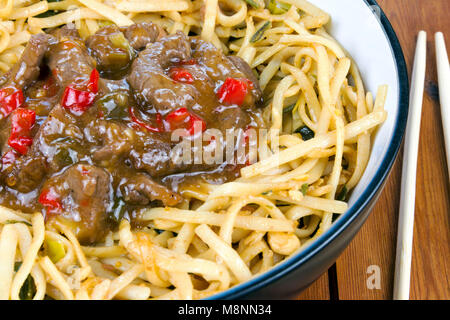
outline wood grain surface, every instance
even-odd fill
[[[450,0],[377,0],[390,21],[401,43],[410,75],[413,62],[417,32],[424,30],[428,33],[427,67],[419,149],[416,194],[415,220],[410,299],[450,299],[450,283],[448,273],[450,269],[450,235],[449,216],[450,210],[449,181],[441,121],[436,68],[434,38],[435,32],[442,31],[446,39],[447,49],[450,49]],[[337,289],[338,299],[392,299],[398,214],[400,193],[402,152],[400,152],[386,185],[375,207],[367,221],[358,234],[336,263],[336,283],[328,283],[329,276],[325,274],[298,296],[298,299],[329,299]],[[367,271],[370,266],[380,267],[380,288],[368,289],[367,280],[372,273]]]

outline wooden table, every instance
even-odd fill
[[[421,29],[428,33],[427,68],[418,161],[413,254],[410,299],[450,299],[450,283],[449,279],[450,261],[449,215],[450,211],[449,183],[439,104],[435,55],[434,33],[438,31],[444,32],[447,47],[450,51],[450,0],[378,0],[379,5],[383,9],[397,34],[404,52],[410,75],[414,56],[416,36]],[[398,214],[400,193],[402,154],[401,151],[378,202],[366,223],[332,268],[297,297],[300,299],[392,299]],[[381,278],[380,289],[368,289],[366,282],[373,271],[367,270],[372,265],[379,266]]]

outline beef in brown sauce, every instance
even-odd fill
[[[90,54],[97,60],[97,68],[102,75],[110,77],[116,75],[120,76],[124,72],[127,70],[135,55],[135,52],[124,35],[117,26],[113,25],[101,29],[91,36],[87,38],[86,45],[89,49]]]
[[[38,34],[32,36],[24,50],[20,59],[7,73],[0,78],[0,83],[4,89],[6,87],[25,88],[38,78],[42,61],[50,43],[51,36],[44,34]]]
[[[195,87],[184,83],[174,82],[167,74],[167,69],[172,65],[180,62],[189,60],[191,56],[190,44],[186,36],[179,31],[177,34],[166,37],[148,46],[133,63],[128,80],[134,92],[135,98],[141,105],[152,108],[153,112],[158,112],[164,115],[171,111],[181,107],[189,108],[194,105],[200,94]]]
[[[75,30],[66,27],[54,30],[48,35],[33,36],[18,63],[27,61],[24,76],[15,82],[10,82],[21,66],[16,64],[4,77],[2,90],[11,85],[24,92],[25,102],[0,122],[1,163],[0,178],[0,204],[27,212],[44,211],[48,222],[58,216],[71,226],[82,243],[98,242],[114,225],[113,220],[123,217],[138,218],[141,209],[151,206],[175,206],[183,201],[180,193],[187,186],[203,181],[220,183],[236,178],[239,174],[239,166],[233,163],[185,163],[179,161],[181,149],[176,149],[177,141],[172,141],[172,132],[180,127],[191,140],[193,136],[193,123],[200,123],[200,131],[217,128],[225,135],[227,129],[245,130],[250,127],[260,127],[263,123],[260,109],[261,91],[257,80],[249,66],[240,58],[226,56],[211,44],[196,38],[189,38],[180,32],[168,36],[157,26],[146,22],[123,28],[112,26],[104,27],[84,42]],[[25,109],[35,113],[36,120],[31,123],[25,135],[26,144],[19,153],[10,142],[13,131],[10,119],[14,113]],[[242,103],[217,97],[218,93],[230,79],[246,87],[241,93]],[[204,142],[200,148],[209,148],[208,142]],[[84,106],[74,112],[72,106]],[[132,47],[124,50],[123,43]],[[34,51],[33,60],[28,56]]]
[[[138,174],[128,179],[127,179],[125,183],[121,185],[120,189],[125,201],[131,204],[142,205],[147,205],[153,201],[157,201],[166,206],[174,206],[181,202],[182,198],[177,193],[173,192],[166,187],[156,183],[146,174]]]
[[[71,85],[82,85],[88,81],[92,70],[95,68],[96,64],[95,59],[89,55],[88,51],[85,44],[79,36],[78,33],[69,29],[71,33],[67,32],[57,33],[57,39],[50,47],[47,54],[48,56],[48,65],[53,76],[55,77],[61,88]]]
[[[54,193],[59,199],[63,208],[65,213],[58,215],[65,219],[69,220],[79,240],[83,243],[91,243],[101,240],[107,231],[108,224],[106,212],[110,211],[113,204],[113,196],[112,179],[109,173],[104,169],[90,165],[84,164],[77,164],[68,168],[63,172],[54,176],[45,182],[42,189],[44,193]],[[46,214],[53,215],[50,212]]]
[[[160,27],[155,24],[142,22],[143,23],[137,23],[133,25],[126,27],[121,27],[120,29],[124,34],[126,38],[129,42],[132,48],[136,50],[141,50],[145,48],[148,44],[156,41],[165,36],[166,36],[166,32]]]

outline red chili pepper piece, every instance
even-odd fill
[[[178,129],[186,129],[189,135],[193,135],[195,132],[195,123],[199,123],[202,132],[206,130],[206,123],[199,117],[191,113],[185,107],[174,110],[165,117],[166,129],[168,131],[172,131]]]
[[[248,92],[248,87],[254,86],[251,81],[247,79],[241,79],[227,78],[217,92],[217,96],[220,103],[224,103],[230,105],[234,104],[238,105],[242,105],[246,96]],[[249,85],[251,82],[251,86]]]
[[[20,108],[16,109],[12,115],[11,122],[11,134],[8,140],[8,145],[10,146],[23,155],[27,153],[28,147],[32,145],[31,129],[35,122],[36,115],[35,111],[27,109]]]
[[[90,92],[97,93],[98,91],[99,72],[95,69],[93,69],[90,76],[89,82],[87,87]]]
[[[4,116],[2,117],[7,117],[10,113],[19,107],[24,103],[24,98],[22,90],[11,87],[6,87],[8,88],[1,89],[0,92],[0,114]]]
[[[136,117],[133,106],[128,108],[128,109],[131,120],[135,123],[151,132],[163,132],[162,125],[161,115],[159,114],[156,115],[156,122],[158,123],[159,127],[154,127],[144,122],[138,118]]]
[[[175,81],[184,83],[191,84],[194,82],[194,79],[191,73],[185,69],[180,67],[172,67],[169,72],[170,77]]]
[[[64,91],[61,104],[64,107],[72,111],[76,115],[80,115],[84,113],[93,103],[95,98],[98,91],[98,85],[99,75],[97,70],[93,69],[90,76],[90,79],[87,85],[87,90],[80,90],[75,88],[71,86],[66,87]]]
[[[62,205],[59,196],[52,187],[48,189],[44,189],[41,193],[39,197],[39,201],[43,206],[47,208],[47,212],[55,214],[56,213],[60,213],[62,210]]]

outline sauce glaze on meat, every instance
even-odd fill
[[[134,221],[140,209],[150,206],[174,206],[183,201],[182,191],[185,186],[203,181],[221,183],[238,177],[240,166],[235,164],[187,164],[174,162],[170,154],[175,144],[171,139],[172,125],[168,119],[179,121],[199,120],[205,128],[217,128],[225,135],[225,130],[255,128],[263,126],[260,107],[262,97],[258,82],[247,63],[237,57],[228,57],[211,44],[196,37],[187,37],[181,32],[169,36],[160,28],[153,24],[141,23],[125,28],[107,26],[83,41],[75,30],[65,27],[32,37],[16,65],[0,78],[0,149],[2,157],[0,175],[0,204],[26,212],[43,211],[48,222],[57,217],[72,227],[82,244],[99,241],[123,216]],[[245,85],[248,90],[240,103],[227,103],[218,97],[218,92],[225,83],[232,80]],[[95,98],[83,110],[68,107],[67,87],[71,94],[80,94],[79,99]],[[15,110],[11,110],[11,99],[4,98],[14,90],[22,92],[24,101]],[[90,86],[97,70],[100,75],[93,90]],[[32,123],[28,130],[17,128],[20,123]]]

